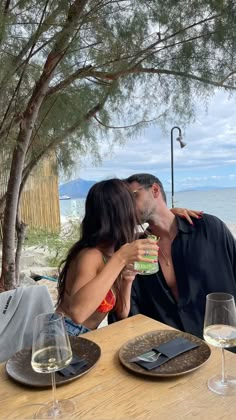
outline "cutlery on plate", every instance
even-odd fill
[[[130,362],[142,361],[147,362],[156,362],[158,359],[162,354],[161,352],[151,351],[148,352],[143,354],[139,356],[135,357],[131,359],[130,358]]]

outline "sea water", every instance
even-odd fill
[[[186,191],[176,192],[174,198],[175,207],[181,207],[190,209],[203,211],[206,213],[212,214],[218,217],[226,223],[236,223],[236,188],[227,188],[223,189],[215,189],[203,191],[196,190],[192,191]],[[71,199],[67,200],[60,200],[60,210],[62,216],[73,217],[78,217],[82,219],[83,215],[84,215],[85,199]],[[167,191],[167,198],[168,206],[171,207],[171,195]]]

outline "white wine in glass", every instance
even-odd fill
[[[236,394],[236,378],[225,374],[225,357],[224,348],[228,348],[236,346],[236,312],[234,296],[226,293],[212,293],[207,295],[206,300],[206,304],[204,324],[204,339],[211,345],[221,348],[222,356],[222,370],[221,375],[214,376],[208,380],[208,387],[212,391],[222,395],[231,395]]]
[[[36,372],[43,373],[50,373],[52,380],[53,400],[51,404],[46,404],[36,413],[35,418],[67,418],[74,412],[74,404],[69,400],[58,401],[56,398],[56,387],[55,372],[64,368],[72,361],[72,352],[69,339],[65,327],[63,314],[57,313],[44,313],[37,316],[34,321],[33,339],[31,365]]]

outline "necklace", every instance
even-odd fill
[[[161,249],[160,247],[159,250],[163,256],[165,260],[167,266],[168,266],[172,265],[170,264],[170,260],[169,259]]]

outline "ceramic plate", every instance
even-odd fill
[[[18,352],[7,361],[6,366],[6,370],[9,376],[16,381],[31,387],[51,387],[51,375],[49,374],[38,373],[33,370],[31,366],[31,347]],[[72,381],[90,371],[95,365],[99,359],[101,354],[101,350],[99,346],[91,340],[84,338],[71,336],[70,340],[73,353],[84,359],[88,362],[86,366],[81,369],[80,372],[69,377],[65,377],[56,372],[56,384],[59,385]]]
[[[182,375],[192,371],[200,367],[209,359],[211,352],[210,347],[201,339],[190,334],[173,330],[155,330],[136,337],[124,344],[119,351],[119,357],[120,361],[125,367],[133,372],[147,376],[158,377],[168,377]],[[177,356],[164,364],[156,368],[149,371],[146,370],[135,363],[129,362],[129,360],[147,351],[156,346],[175,338],[178,337],[183,337],[200,346],[196,348]]]

